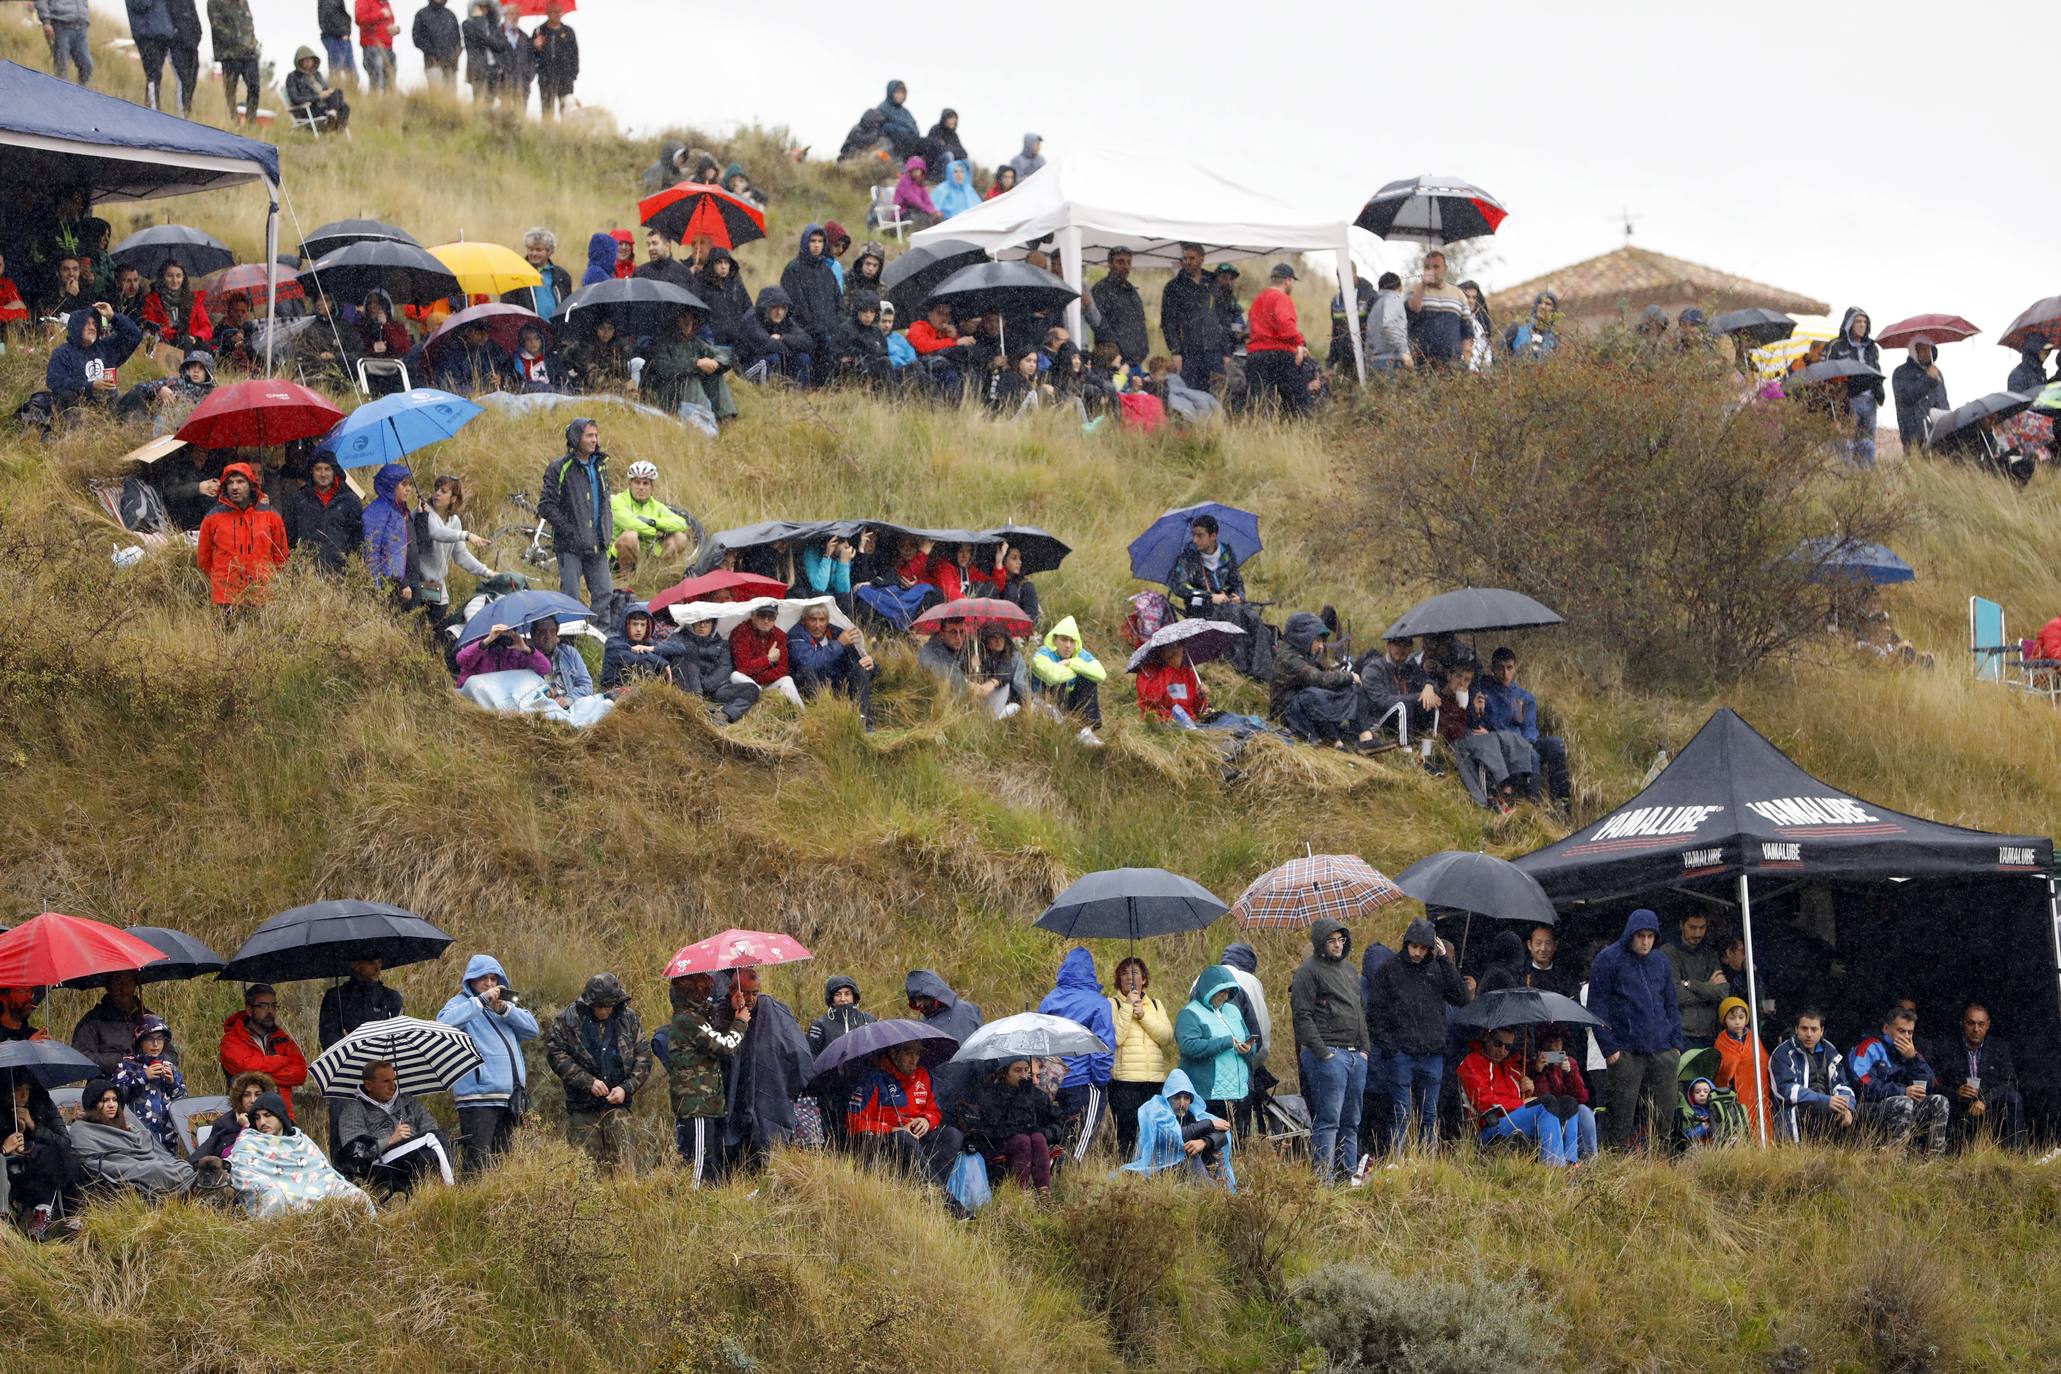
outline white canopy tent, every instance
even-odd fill
[[[1346,219],[1313,212],[1232,181],[1204,167],[1175,157],[1137,152],[1099,151],[1056,157],[1010,191],[912,236],[913,245],[952,239],[978,244],[998,259],[1020,259],[1047,240],[1058,251],[1063,279],[1076,290],[1083,290],[1083,265],[1120,246],[1130,249],[1137,264],[1177,269],[1182,242],[1202,243],[1211,261],[1328,251],[1334,254],[1345,280],[1351,279],[1353,260]],[[1363,343],[1354,330],[1355,359],[1364,380]],[[1080,306],[1069,307],[1069,326],[1080,337]]]

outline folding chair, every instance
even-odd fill
[[[334,132],[331,115],[317,113],[313,104],[288,106],[288,112],[292,127],[296,130],[305,130],[318,140],[326,132]],[[347,124],[341,131],[348,141],[352,136]]]
[[[410,376],[405,362],[399,359],[366,357],[358,360],[356,373],[359,389],[368,396],[374,398],[411,390]]]
[[[2015,672],[2010,685],[2026,692],[2046,695],[2052,704],[2061,694],[2061,661],[2036,657],[2036,641],[2032,639],[2020,639],[2017,644],[2018,659]]]
[[[2019,646],[2007,641],[2004,611],[2000,604],[1978,596],[1971,596],[1969,600],[1970,648],[1976,680],[2002,683],[2008,681],[2010,661],[2019,651]]]
[[[908,226],[902,215],[901,207],[893,201],[893,186],[882,184],[871,188],[871,215],[876,229],[890,233],[900,242],[904,242]]]
[[[198,1148],[205,1133],[218,1118],[229,1111],[230,1103],[226,1095],[182,1098],[170,1104],[170,1114],[185,1154],[190,1155]]]

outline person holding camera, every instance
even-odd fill
[[[538,1037],[539,1025],[533,1014],[518,1006],[501,962],[484,952],[470,957],[460,989],[438,1013],[437,1021],[465,1030],[482,1056],[482,1064],[456,1081],[451,1091],[457,1111],[464,1167],[469,1174],[484,1169],[511,1146],[515,1131],[527,1112],[529,1099],[522,1043]]]
[[[458,671],[455,685],[462,687],[473,677],[502,671],[527,670],[548,677],[552,667],[551,660],[531,643],[524,631],[527,627],[513,627],[496,622],[487,637],[459,649],[456,655]]]

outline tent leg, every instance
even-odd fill
[[[1752,917],[1748,876],[1743,873],[1739,876],[1738,888],[1746,962],[1748,988],[1749,1036],[1753,1071],[1758,1073],[1762,1054],[1762,1044],[1759,1030],[1760,1006],[1757,990],[1757,975],[1754,954]],[[1758,1144],[1764,1147],[1768,1144],[1767,1129],[1767,1116],[1772,1107],[1772,1095],[1766,1082],[1758,1084],[1758,1095],[1762,1110],[1755,1112],[1755,1127]]]
[[[1069,287],[1077,293],[1083,292],[1084,277],[1081,234],[1077,225],[1069,225],[1059,231],[1058,242],[1061,257],[1062,275]],[[1078,296],[1067,308],[1067,322],[1070,334],[1077,344],[1084,339],[1081,304]]]
[[[2057,983],[2057,994],[2061,994],[2061,899],[2057,899],[2057,886],[2054,877],[2050,875],[2048,879],[2050,906],[2050,924],[2053,942]]]
[[[1352,347],[1358,379],[1363,388],[1366,380],[1366,365],[1363,336],[1358,324],[1357,301],[1357,278],[1349,242],[1337,251],[1341,288],[1341,301],[1345,304],[1348,317],[1353,323],[1350,329]]]
[[[264,369],[266,377],[272,377],[274,368],[274,352],[277,320],[276,313],[277,288],[279,271],[277,263],[279,204],[276,192],[271,198],[266,228],[267,296]]]

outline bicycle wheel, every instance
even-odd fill
[[[524,572],[529,565],[525,560],[534,536],[534,526],[512,524],[499,527],[490,538],[487,563],[498,572]]]

